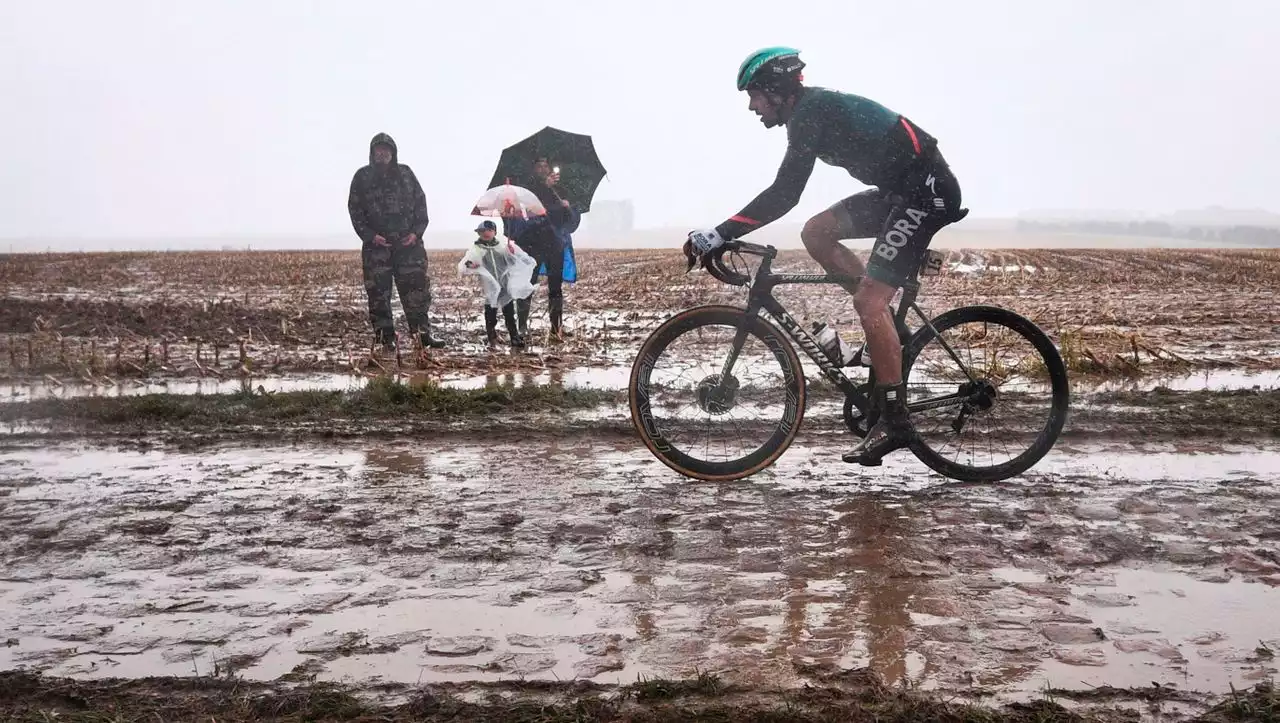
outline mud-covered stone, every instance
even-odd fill
[[[590,679],[607,672],[619,671],[625,669],[625,662],[621,655],[610,655],[602,657],[589,657],[576,662],[574,666],[574,674],[581,679]]]
[[[1052,642],[1062,645],[1078,645],[1094,643],[1107,639],[1101,628],[1091,626],[1059,623],[1049,623],[1041,626],[1040,630],[1043,636]]]
[[[1104,667],[1108,663],[1105,651],[1100,648],[1092,648],[1055,648],[1052,652],[1053,658],[1065,664],[1075,666]]]
[[[508,652],[495,656],[491,663],[492,667],[503,672],[518,675],[529,675],[554,668],[557,664],[557,658],[552,654],[543,652],[521,653]]]
[[[484,636],[457,636],[453,637],[434,637],[429,640],[425,648],[426,652],[431,655],[448,656],[457,656],[461,657],[473,655],[493,649],[496,642],[493,638]]]

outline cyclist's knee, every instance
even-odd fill
[[[854,297],[854,307],[860,318],[866,318],[881,312],[888,313],[888,305],[895,292],[895,288],[869,277],[865,277]]]
[[[829,212],[824,211],[808,220],[804,225],[801,232],[801,241],[812,256],[819,257],[827,255],[839,240],[839,225],[837,219]]]

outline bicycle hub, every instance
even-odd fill
[[[734,407],[740,384],[732,375],[722,382],[721,374],[713,374],[700,382],[696,389],[698,404],[703,411],[713,415],[721,415],[727,413]]]

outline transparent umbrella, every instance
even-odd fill
[[[541,216],[546,214],[546,209],[533,192],[525,188],[507,183],[491,188],[482,195],[473,208],[472,215],[511,218],[527,218],[531,216]]]

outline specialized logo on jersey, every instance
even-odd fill
[[[890,230],[885,233],[882,239],[875,247],[873,252],[888,261],[894,260],[902,247],[906,245],[920,226],[922,220],[928,216],[926,212],[911,208],[906,208],[905,213],[908,218],[900,218],[895,222]]]

